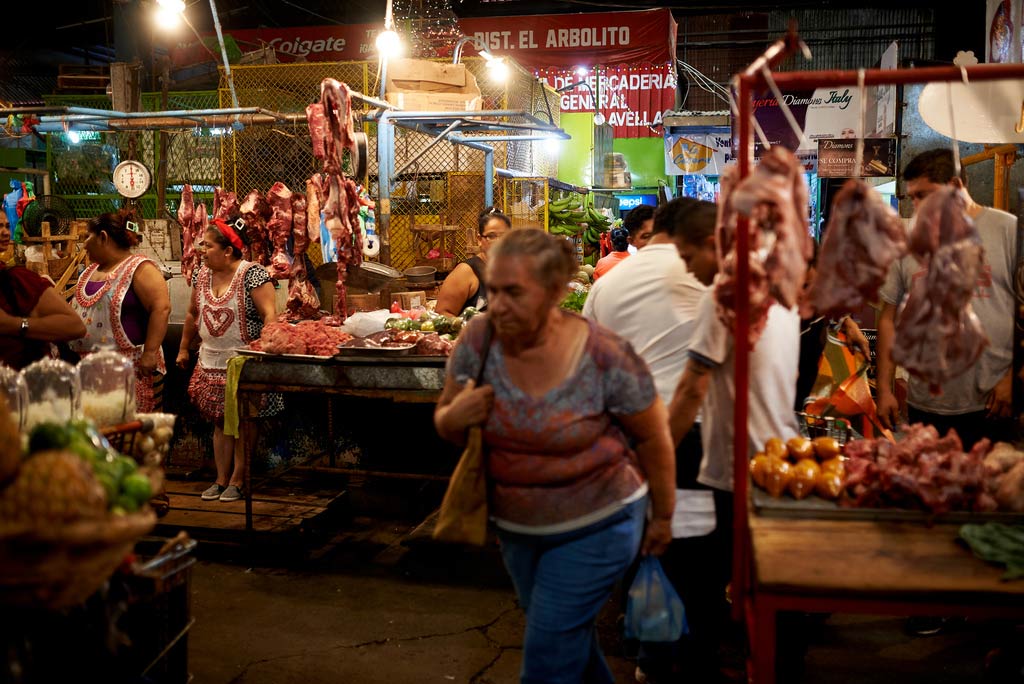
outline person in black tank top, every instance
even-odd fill
[[[440,314],[450,316],[459,316],[466,307],[474,307],[480,310],[486,309],[487,301],[486,295],[485,272],[488,251],[492,245],[511,229],[511,219],[496,208],[491,206],[478,216],[478,233],[481,249],[480,254],[472,257],[456,266],[442,284],[439,290],[435,311]]]

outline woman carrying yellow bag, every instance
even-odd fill
[[[674,459],[665,406],[658,399],[648,367],[624,340],[595,323],[558,308],[577,265],[569,243],[536,229],[511,230],[490,249],[487,277],[489,312],[470,321],[449,361],[446,384],[435,414],[435,424],[442,438],[465,444],[470,428],[480,425],[491,516],[495,521],[504,561],[527,619],[521,680],[524,684],[557,681],[611,684],[614,680],[600,651],[594,630],[595,617],[638,553],[660,554],[670,542],[675,483]],[[493,327],[493,341],[485,345],[487,327]],[[473,381],[483,365],[482,385]],[[650,498],[651,516],[645,527]]]

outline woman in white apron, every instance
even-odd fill
[[[224,433],[223,423],[227,362],[242,347],[259,338],[265,323],[273,322],[276,316],[273,281],[263,267],[241,259],[247,242],[243,222],[230,223],[217,219],[211,222],[198,247],[203,256],[203,266],[194,273],[190,308],[187,314],[176,364],[183,369],[188,365],[190,343],[198,332],[201,340],[198,360],[189,385],[190,398],[203,416],[215,424],[213,440],[217,479],[202,495],[203,500],[235,501],[240,499],[244,473],[242,458],[235,458],[235,438]]]
[[[136,407],[139,412],[157,412],[161,407],[162,380],[166,370],[162,347],[171,308],[167,285],[157,265],[149,258],[131,251],[140,241],[138,225],[123,214],[106,212],[88,223],[88,235],[84,245],[91,262],[79,278],[71,304],[86,326],[86,335],[70,344],[71,349],[84,357],[99,347],[112,346],[132,361],[136,371]]]

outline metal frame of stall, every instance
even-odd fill
[[[809,53],[792,26],[786,36],[772,45],[733,80],[737,94],[735,114],[738,143],[738,169],[741,180],[750,174],[754,155],[754,117],[752,97],[754,91],[768,86],[767,72],[779,90],[807,90],[819,87],[861,87],[935,82],[978,81],[1024,78],[1024,64],[993,64],[962,67],[933,67],[884,70],[870,69],[840,71],[770,72],[774,67],[796,52]],[[771,654],[759,653],[764,647],[752,622],[757,609],[757,601],[751,589],[754,570],[748,515],[748,472],[749,348],[747,353],[735,354],[734,380],[735,384],[733,461],[734,520],[732,592],[734,617],[745,620],[750,631],[753,659],[750,679],[758,684],[774,682],[774,642]],[[736,262],[735,340],[747,340],[749,331],[749,261],[740,257]],[[748,219],[740,214],[736,231],[736,248],[738,254],[750,251]],[[854,596],[832,600],[828,605],[832,611],[838,606],[860,608],[864,601]],[[814,599],[808,599],[795,610],[814,610]],[[875,601],[874,610],[881,610],[880,602]],[[786,609],[781,604],[772,609]]]
[[[572,137],[562,129],[542,120],[526,110],[490,110],[451,112],[407,111],[386,109],[375,115],[377,123],[378,179],[377,227],[381,241],[381,261],[390,264],[390,238],[391,194],[400,177],[430,150],[439,143],[446,141],[484,152],[484,206],[494,205],[494,176],[505,169],[495,168],[495,142],[528,142],[548,140],[568,140]],[[396,169],[395,144],[395,125],[434,138],[400,169]],[[512,118],[521,119],[521,122],[508,121]]]

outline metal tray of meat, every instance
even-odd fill
[[[325,356],[298,354],[278,354],[246,348],[239,348],[238,351],[240,355],[266,358],[270,360],[277,360],[293,362],[312,363],[327,363],[332,361],[336,357],[332,356]]]
[[[377,357],[377,358],[409,355],[416,346],[415,344],[403,344],[391,346],[346,346],[343,344],[338,347],[338,356]]]
[[[836,502],[811,495],[799,501],[787,495],[777,498],[751,483],[750,488],[751,492],[750,499],[753,510],[759,515],[766,517],[804,519],[893,521],[958,524],[983,521],[998,521],[1010,524],[1024,522],[1024,513],[951,511],[946,513],[936,514],[920,510],[897,508],[862,508],[841,506]]]

